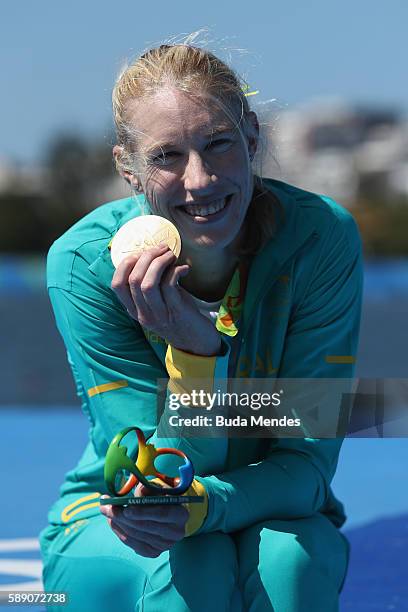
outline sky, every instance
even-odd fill
[[[40,163],[51,137],[61,131],[105,138],[108,147],[112,125],[110,100],[111,90],[118,72],[126,59],[134,57],[150,46],[204,28],[210,49],[231,63],[260,93],[250,101],[259,105],[276,98],[275,109],[292,109],[305,102],[321,97],[340,97],[352,103],[391,107],[408,113],[408,91],[406,79],[408,4],[405,0],[388,0],[384,2],[368,0],[298,0],[204,1],[182,0],[146,2],[123,0],[119,3],[106,0],[71,0],[63,3],[59,0],[23,0],[23,3],[3,3],[0,29],[1,113],[0,163],[6,159],[24,163]]]

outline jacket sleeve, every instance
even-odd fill
[[[79,396],[82,400],[82,406],[90,421],[93,440],[100,454],[104,453],[113,437],[122,429],[132,425],[140,427],[147,437],[153,436],[149,441],[162,446],[169,445],[182,450],[189,455],[198,473],[215,473],[225,465],[226,441],[220,438],[194,441],[177,436],[173,440],[157,438],[155,434],[158,414],[157,381],[169,378],[166,369],[149,344],[139,324],[131,319],[114,301],[109,302],[87,294],[81,294],[56,287],[49,287],[48,291],[58,329],[63,339]],[[196,364],[196,371],[191,371],[190,376],[196,375],[198,365],[201,377],[205,370],[210,377],[217,368],[225,378],[229,352],[225,351],[218,357],[207,357],[191,356],[190,360]],[[173,467],[160,460],[160,468],[164,471]]]
[[[321,248],[319,260],[313,271],[308,287],[290,321],[285,342],[284,351],[278,374],[278,378],[352,378],[354,374],[354,365],[358,344],[362,295],[362,262],[361,243],[356,225],[349,214],[344,224],[337,220],[332,230],[328,232]],[[295,519],[309,516],[320,510],[328,499],[330,484],[335,472],[342,438],[276,438],[271,440],[269,451],[262,461],[220,474],[199,478],[208,493],[209,505],[207,517],[197,534],[217,530],[229,532],[241,529],[263,520],[272,519]]]

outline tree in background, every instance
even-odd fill
[[[20,186],[11,184],[6,191],[0,194],[0,203],[2,214],[2,223],[0,227],[0,250],[4,252],[46,252],[53,241],[87,212],[101,203],[97,195],[101,190],[101,186],[108,184],[116,177],[110,144],[102,141],[89,142],[77,134],[59,134],[48,144],[44,157],[43,186],[40,193],[30,193],[30,185],[25,182],[23,193]]]

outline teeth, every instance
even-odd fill
[[[189,215],[194,216],[208,216],[220,211],[225,207],[226,203],[226,199],[224,198],[215,201],[209,205],[205,206],[189,205],[182,207]]]

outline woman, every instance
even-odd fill
[[[178,610],[319,611],[336,610],[348,563],[348,543],[339,530],[346,518],[330,487],[342,442],[341,438],[195,438],[172,440],[192,458],[197,473],[188,493],[203,495],[205,502],[168,508],[99,506],[100,495],[107,492],[103,480],[103,463],[109,441],[124,427],[137,424],[157,446],[165,445],[156,430],[156,382],[159,377],[183,387],[190,378],[352,378],[358,339],[361,304],[362,264],[359,234],[351,214],[330,199],[254,174],[251,163],[258,147],[259,125],[235,73],[211,53],[189,45],[164,45],[147,52],[121,74],[112,93],[117,139],[113,152],[119,173],[131,184],[136,196],[102,205],[73,226],[49,250],[47,272],[49,294],[90,429],[90,440],[77,467],[66,475],[60,497],[49,513],[50,525],[41,532],[45,590],[67,591],[71,610]],[[114,270],[108,249],[112,238],[125,221],[148,212],[167,218],[178,227],[183,245],[178,261],[168,248],[154,247],[138,256],[129,256]],[[137,495],[148,494],[139,484]]]

